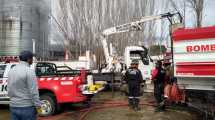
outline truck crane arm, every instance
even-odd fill
[[[136,31],[141,30],[141,26],[140,25],[145,22],[150,21],[157,20],[161,19],[168,18],[168,19],[172,25],[173,23],[172,17],[176,15],[178,15],[180,19],[180,22],[182,22],[182,18],[179,12],[173,13],[167,12],[169,13],[162,14],[155,16],[148,16],[140,18],[140,20],[128,23],[113,27],[106,29],[102,32],[102,35],[106,36],[114,34],[122,33],[132,31]]]
[[[182,18],[179,12],[171,13],[169,12],[167,13],[154,16],[148,16],[140,18],[140,20],[124,24],[113,27],[106,29],[102,32],[101,39],[102,44],[105,56],[105,58],[107,65],[106,69],[109,70],[113,69],[112,61],[114,60],[113,55],[110,55],[109,49],[107,41],[107,37],[110,35],[122,33],[133,31],[138,31],[142,29],[141,26],[141,24],[145,23],[145,22],[157,20],[167,18],[170,22],[170,24],[174,24],[175,22],[173,18],[173,17],[177,15],[179,17],[180,21],[179,20],[180,24],[182,22]]]

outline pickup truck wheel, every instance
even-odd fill
[[[40,97],[41,101],[45,103],[43,104],[41,110],[39,114],[41,116],[49,116],[54,114],[57,113],[57,105],[55,97],[51,94],[49,93],[44,93],[46,94],[42,94]]]

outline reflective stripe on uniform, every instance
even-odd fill
[[[127,98],[132,99],[130,98],[135,98],[139,99],[141,97],[136,97],[130,96]]]

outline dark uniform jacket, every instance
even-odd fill
[[[162,68],[155,68],[158,70],[157,75],[153,78],[155,79],[154,82],[156,84],[164,84],[165,76],[165,70]]]
[[[127,81],[125,82],[129,84],[130,83],[138,83],[136,84],[140,83],[139,84],[143,82],[144,82],[142,76],[141,71],[138,69],[134,68],[130,68],[126,71],[125,76],[124,80]]]

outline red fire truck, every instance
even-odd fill
[[[181,28],[176,30],[172,33],[173,45],[173,59],[174,71],[174,75],[177,79],[177,83],[181,89],[185,90],[185,94],[187,99],[187,103],[203,111],[207,114],[214,116],[215,112],[215,26],[210,27],[195,28],[189,29]]]

